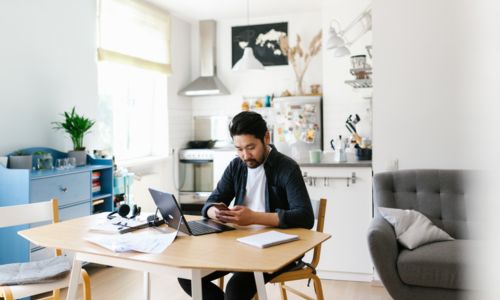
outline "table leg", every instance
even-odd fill
[[[76,295],[78,288],[79,281],[81,274],[81,266],[82,264],[80,260],[79,261],[76,254],[73,260],[69,283],[67,296],[67,300],[76,300]]]
[[[143,280],[144,298],[145,300],[149,300],[150,298],[150,292],[151,288],[150,281],[150,273],[148,272],[143,272]]]
[[[192,272],[191,284],[192,288],[192,299],[195,300],[202,300],[202,281],[201,270],[193,269]]]
[[[264,276],[262,272],[254,272],[254,276],[256,284],[257,290],[257,292],[259,300],[267,300],[267,298],[265,286]]]

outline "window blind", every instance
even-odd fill
[[[171,74],[170,55],[170,17],[166,12],[138,0],[100,0],[98,3],[98,61],[108,61],[160,72],[167,74]]]

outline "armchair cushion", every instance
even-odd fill
[[[0,285],[17,285],[37,283],[48,282],[60,279],[67,275],[70,270],[71,270],[72,264],[70,259],[64,256],[58,256],[43,260],[24,263],[16,263],[0,265]]]
[[[437,241],[454,240],[448,234],[433,224],[429,219],[419,212],[414,210],[407,210],[382,207],[378,207],[379,211],[384,218],[394,227],[397,239],[403,246],[409,249],[414,249],[422,245]]]
[[[454,289],[470,289],[471,285],[467,280],[465,274],[470,274],[474,267],[474,262],[470,259],[470,255],[479,252],[481,242],[473,240],[456,240],[452,241],[445,241],[428,244],[413,250],[402,250],[397,261],[398,272],[401,279],[404,283],[415,286]]]

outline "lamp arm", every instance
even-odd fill
[[[352,40],[348,41],[344,35],[344,39],[346,40],[346,46],[351,46],[353,44],[360,38],[365,34],[372,29],[371,21],[367,27],[366,27],[355,36]]]
[[[368,5],[363,12],[359,15],[345,28],[341,31],[338,33],[344,36],[347,32],[351,29],[359,22],[363,19],[368,16],[370,16],[370,23],[369,27],[371,30],[371,5]]]

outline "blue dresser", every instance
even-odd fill
[[[88,154],[86,166],[63,170],[44,170],[8,169],[0,165],[0,206],[17,205],[47,201],[53,198],[58,199],[60,221],[92,214],[95,211],[111,211],[113,207],[113,164],[111,159],[96,159]],[[53,253],[52,249],[45,249],[31,244],[16,233],[31,226],[38,226],[42,224],[32,224],[0,229],[0,264],[42,259]],[[54,160],[66,157],[68,154],[49,148],[30,148],[22,151],[26,153],[34,153],[40,151],[51,154]],[[99,185],[100,189],[96,191],[95,185]],[[92,187],[94,181],[94,193]]]

